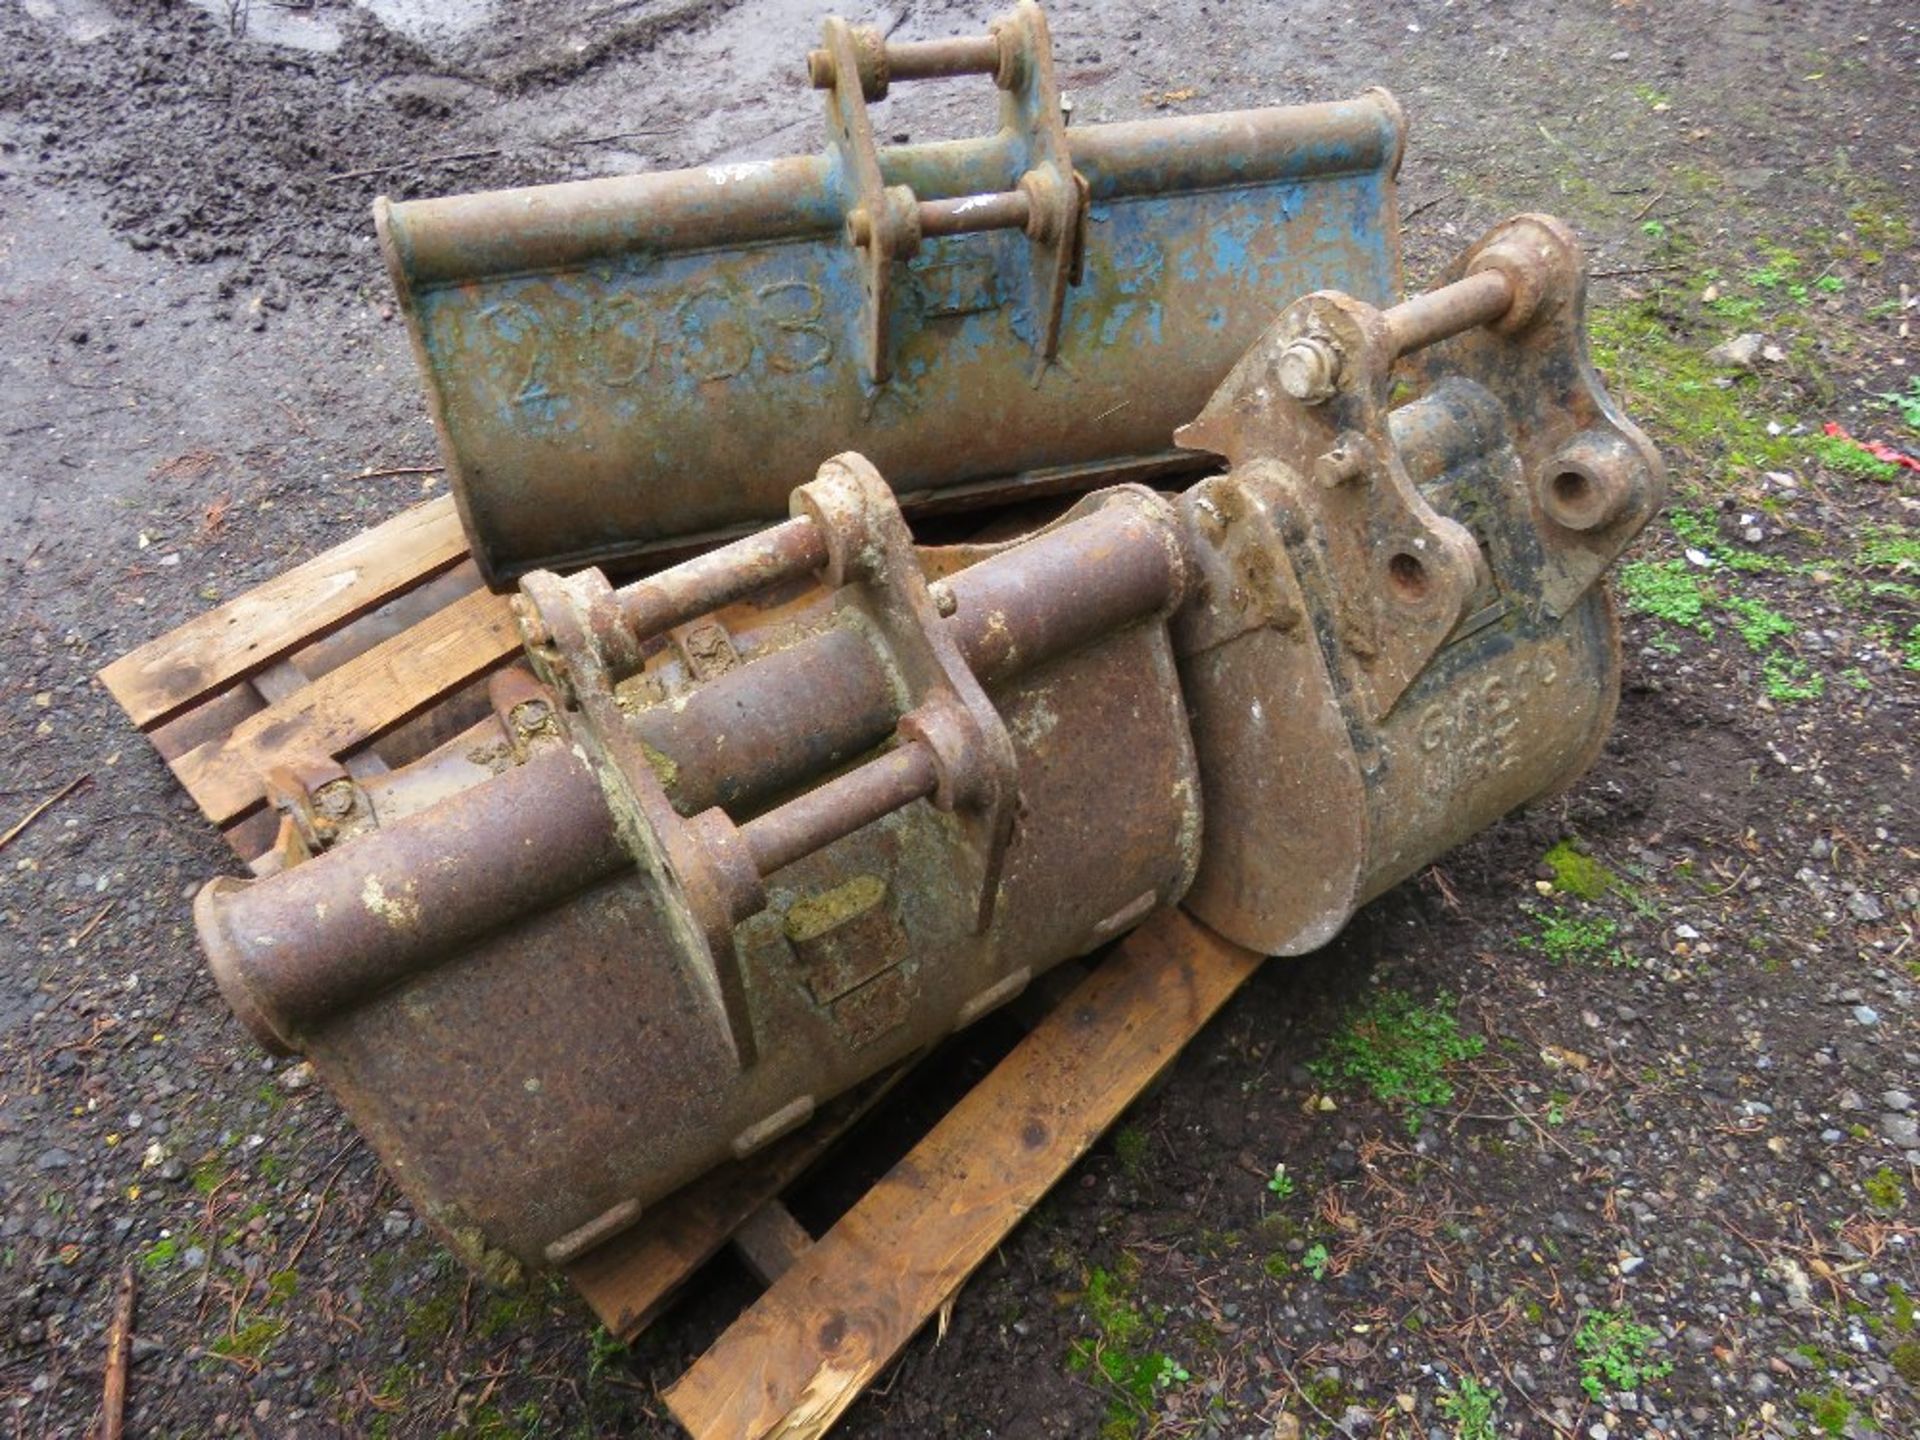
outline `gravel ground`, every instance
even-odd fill
[[[1743,0],[1249,5],[1052,5],[1062,76],[1084,120],[1327,97],[1387,83],[1413,119],[1402,190],[1413,279],[1514,210],[1553,210],[1578,225],[1593,257],[1595,353],[1616,392],[1668,451],[1676,499],[1622,575],[1628,677],[1615,739],[1572,793],[1502,825],[1375,904],[1325,953],[1268,967],[964,1291],[943,1340],[923,1335],[843,1427],[850,1436],[1902,1436],[1920,1434],[1920,1224],[1914,744],[1920,614],[1913,471],[1868,459],[1825,425],[1911,453],[1920,439],[1913,342],[1917,20],[1911,5]],[[129,1432],[141,1436],[603,1436],[671,1434],[656,1396],[754,1291],[726,1261],[630,1352],[611,1345],[563,1290],[492,1296],[449,1263],[304,1071],[264,1061],[222,1007],[192,945],[186,898],[232,860],[90,675],[123,651],[421,496],[418,477],[356,482],[363,469],[431,461],[434,444],[371,240],[369,199],[795,152],[818,144],[816,103],[794,77],[823,7],[801,1],[573,6],[460,0],[242,7],[135,0],[23,0],[0,7],[0,549],[10,600],[0,656],[0,828],[52,801],[0,855],[0,1434],[76,1436],[93,1423],[116,1276],[131,1262],[140,1294]],[[960,1047],[796,1205],[817,1228],[1010,1038],[991,1028]],[[978,126],[978,97],[931,87],[893,105],[888,132],[926,138]],[[882,13],[907,38],[974,30],[977,7],[920,3]]]

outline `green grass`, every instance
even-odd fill
[[[1634,1321],[1625,1308],[1614,1310],[1589,1310],[1583,1313],[1574,1337],[1574,1348],[1580,1366],[1582,1388],[1594,1402],[1602,1402],[1609,1392],[1635,1392],[1648,1382],[1672,1373],[1672,1362],[1653,1355],[1659,1332]]]
[[[1865,451],[1843,437],[1820,434],[1803,437],[1802,444],[1807,454],[1825,468],[1845,475],[1883,482],[1898,479],[1900,468]]]
[[[1455,1092],[1445,1072],[1452,1064],[1478,1056],[1484,1050],[1484,1039],[1461,1034],[1451,998],[1443,994],[1425,1006],[1403,992],[1386,990],[1374,994],[1355,1008],[1309,1069],[1324,1083],[1362,1085],[1380,1104],[1417,1110],[1451,1103]]]

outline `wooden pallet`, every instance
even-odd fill
[[[767,1287],[664,1396],[675,1418],[699,1440],[821,1435],[1256,968],[1259,959],[1172,910],[1157,915],[1065,985],[1013,1050],[924,1134],[905,1157],[818,1238],[803,1229],[780,1199],[897,1081],[898,1070],[827,1107],[810,1125],[750,1158],[713,1172],[568,1268],[571,1280],[611,1333],[630,1342],[713,1255],[730,1244]],[[410,758],[467,722],[459,700],[519,651],[507,600],[483,589],[448,499],[413,508],[111,663],[99,676],[244,861],[270,869],[277,822],[265,803],[265,774],[276,765],[331,759],[362,775]]]

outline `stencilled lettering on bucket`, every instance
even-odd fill
[[[1419,716],[1418,732],[1422,749],[1430,753],[1446,750],[1462,775],[1490,775],[1518,762],[1512,746],[1519,719],[1518,697],[1528,686],[1546,688],[1556,683],[1561,671],[1552,656],[1542,649],[1507,657],[1490,667],[1491,672],[1455,688],[1429,705]]]

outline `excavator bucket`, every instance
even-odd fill
[[[488,717],[420,760],[383,773],[278,773],[283,845],[269,874],[208,884],[195,913],[221,991],[265,1046],[307,1055],[413,1198],[471,1264],[497,1279],[572,1261],[709,1168],[772,1144],[835,1096],[1014,998],[1037,975],[1177,903],[1243,946],[1284,955],[1324,944],[1359,906],[1506,812],[1569,784],[1597,753],[1615,706],[1619,647],[1603,574],[1662,501],[1660,457],[1608,399],[1586,361],[1580,248],[1558,221],[1521,215],[1468,249],[1434,290],[1399,302],[1389,203],[1399,124],[1386,101],[1059,134],[1037,11],[1023,6],[985,42],[890,48],[833,25],[812,69],[847,122],[835,157],[390,209],[384,220],[478,548],[509,576],[526,663],[495,675]],[[985,67],[991,58],[1015,119],[996,140],[891,153],[864,181],[859,105],[893,78]],[[918,546],[906,513],[931,497],[1107,468],[1154,476],[1085,493],[1038,527],[966,546]],[[632,584],[539,566],[766,522],[776,493],[785,518]],[[1035,171],[1027,219],[1067,195],[1050,237],[954,234],[976,190],[1001,214]],[[874,240],[895,224],[980,281],[947,282]],[[726,306],[779,302],[749,324]]]
[[[375,207],[379,236],[426,382],[451,486],[482,571],[493,581],[664,550],[686,553],[774,519],[824,456],[855,449],[880,467],[910,513],[1197,472],[1170,438],[1289,299],[1327,287],[1379,302],[1392,294],[1399,262],[1394,182],[1405,130],[1399,108],[1383,90],[1331,104],[1067,128],[1040,9],[1023,3],[980,38],[897,44],[834,20],[808,67],[826,102],[826,153]],[[989,76],[1001,95],[1001,128],[989,138],[878,148],[868,108],[902,80],[970,74]]]

